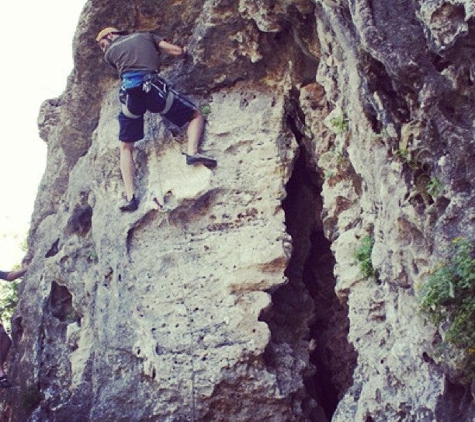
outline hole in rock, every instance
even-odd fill
[[[395,87],[393,79],[388,72],[385,65],[370,55],[363,53],[362,58],[362,68],[364,72],[366,80],[368,92],[368,103],[364,108],[367,117],[371,123],[372,127],[377,133],[381,133],[392,121],[408,122],[410,118],[410,109],[406,99],[413,96],[411,85],[417,82],[417,76],[414,75],[415,81],[405,81],[405,86]]]
[[[76,233],[80,235],[84,236],[90,231],[92,224],[92,217],[93,213],[92,208],[88,205],[77,206],[69,220],[67,225],[69,233]]]
[[[47,253],[45,254],[45,258],[47,258],[55,256],[59,251],[59,240],[61,239],[57,239],[51,246]]]
[[[303,371],[306,398],[302,402],[302,410],[308,421],[322,421],[322,414],[330,421],[339,401],[352,383],[353,370],[356,364],[356,354],[353,348],[348,342],[348,313],[346,304],[340,302],[335,293],[335,278],[333,274],[334,260],[329,241],[325,238],[321,218],[322,207],[321,186],[317,173],[308,164],[305,150],[301,146],[299,157],[295,164],[291,178],[287,185],[287,198],[282,202],[286,215],[287,232],[292,236],[293,250],[286,273],[289,282],[272,293],[273,306],[260,318],[268,323],[271,332],[271,340],[265,354],[266,365],[276,373],[281,391],[292,385],[292,380],[289,374],[302,356],[309,356],[308,368]],[[293,358],[295,363],[289,363]]]
[[[473,398],[470,383],[463,385],[454,383],[447,379],[445,382],[445,389],[444,394],[440,397],[436,406],[436,420],[445,421],[458,421],[463,422],[471,420],[467,418],[471,411],[470,410],[473,406]]]
[[[74,317],[74,309],[72,303],[72,296],[67,287],[58,284],[57,282],[53,281],[51,285],[51,290],[48,303],[51,314],[58,319],[63,322]]]

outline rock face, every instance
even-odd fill
[[[38,193],[29,238],[29,267],[14,320],[9,373],[19,387],[6,392],[1,419],[10,422],[159,421],[337,421],[474,421],[474,390],[454,362],[440,363],[436,353],[441,333],[418,313],[416,289],[445,255],[447,245],[458,235],[474,240],[474,83],[475,7],[470,0],[373,1],[357,0],[121,1],[89,0],[82,13],[74,41],[75,66],[62,98],[44,102],[38,121],[41,135],[48,145],[48,164]],[[153,30],[190,49],[190,58],[166,60],[161,73],[208,114],[203,149],[219,160],[217,170],[185,166],[185,135],[156,116],[147,116],[145,139],[136,144],[137,184],[141,204],[137,212],[122,215],[118,209],[123,193],[118,160],[118,79],[103,61],[93,36],[106,24],[133,30]],[[374,238],[371,260],[376,277],[364,278],[354,254],[365,235]],[[154,197],[167,204],[163,213],[155,207]]]

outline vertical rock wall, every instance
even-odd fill
[[[122,1],[89,0],[83,11],[74,40],[75,65],[62,98],[46,101],[39,115],[40,134],[48,144],[48,165],[39,190],[29,238],[29,268],[13,324],[14,343],[8,368],[18,387],[7,392],[1,415],[7,421],[283,421],[472,421],[474,416],[473,393],[457,371],[457,362],[437,363],[438,332],[417,313],[416,288],[441,258],[449,241],[460,234],[473,240],[473,57],[473,5],[468,1],[367,1],[359,0],[285,1]],[[185,135],[156,116],[147,116],[145,139],[136,144],[138,194],[142,202],[137,212],[124,215],[118,209],[123,189],[118,166],[117,77],[104,63],[93,38],[99,29],[108,25],[135,30],[153,30],[190,49],[188,60],[164,60],[163,75],[209,113],[203,147],[220,162],[215,171],[184,165]],[[353,254],[367,234],[375,238],[371,259],[378,277],[365,280]],[[444,188],[436,197],[427,193],[427,182],[436,178]],[[159,212],[153,198],[166,201],[166,212]]]
[[[441,341],[436,330],[419,315],[415,297],[418,286],[425,282],[430,271],[446,257],[446,249],[457,235],[474,240],[473,211],[473,166],[469,164],[474,155],[473,104],[473,3],[466,1],[411,1],[375,2],[355,1],[321,1],[316,12],[321,52],[317,81],[324,87],[330,113],[326,117],[315,113],[303,90],[302,95],[306,117],[315,139],[315,160],[325,179],[323,186],[325,232],[331,241],[336,260],[337,294],[348,301],[350,325],[349,339],[358,353],[353,385],[340,403],[332,421],[429,421],[474,420],[473,392],[468,384],[457,386],[457,362],[439,361],[436,350]],[[376,276],[375,280],[363,278],[353,254],[367,235],[373,236],[375,242],[371,257]],[[435,181],[440,182],[440,192],[428,194],[428,184]]]

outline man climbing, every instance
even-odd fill
[[[4,328],[2,323],[0,321],[0,388],[8,388],[12,387],[5,373],[4,367],[12,342],[9,336],[6,332]],[[23,276],[27,272],[26,268],[16,271],[10,271],[8,272],[0,271],[0,279],[8,281],[13,281]]]
[[[160,66],[160,52],[175,56],[186,56],[186,49],[168,42],[164,39],[154,34],[147,32],[139,32],[128,34],[111,26],[100,31],[95,39],[104,53],[104,60],[118,71],[121,79],[120,100],[122,107],[119,115],[120,167],[126,194],[126,204],[120,207],[121,211],[135,211],[138,207],[139,201],[135,194],[134,178],[135,166],[133,156],[134,143],[144,137],[144,115],[147,110],[153,113],[158,113],[179,127],[183,127],[188,123],[187,132],[188,137],[186,160],[187,165],[203,164],[209,168],[216,167],[217,161],[198,152],[199,143],[204,129],[204,117],[190,101],[178,92],[170,88],[166,81],[161,78],[158,73]]]

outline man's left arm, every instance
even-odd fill
[[[0,278],[7,281],[13,281],[21,277],[26,273],[27,269],[25,268],[22,269],[17,271],[12,271],[8,272],[0,271]]]

